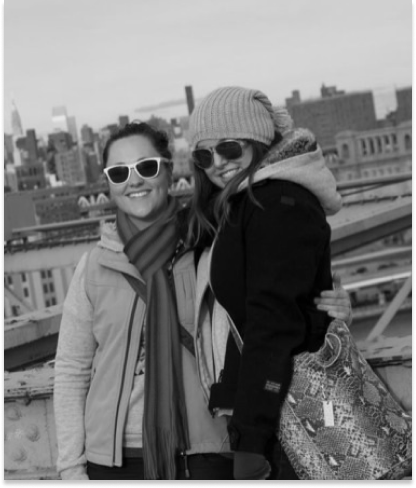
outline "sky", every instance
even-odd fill
[[[412,85],[412,0],[56,0],[4,0],[4,131],[10,132],[11,98],[15,100],[21,117],[24,130],[34,128],[38,134],[52,132],[51,107],[65,105],[69,115],[76,117],[78,129],[85,123],[96,129],[117,121],[119,115],[128,115],[131,119],[144,117],[137,109],[185,98],[185,85],[191,85],[196,100],[219,86],[237,85],[263,90],[275,105],[283,104],[295,89],[300,90],[302,99],[319,97],[322,84],[349,91],[372,89],[385,110],[394,109],[393,89]],[[174,108],[169,115],[175,116]]]

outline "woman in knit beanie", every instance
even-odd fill
[[[195,185],[188,238],[189,244],[198,247],[210,246],[215,238],[211,256],[210,281],[215,298],[228,312],[245,343],[241,356],[232,336],[228,336],[221,379],[210,387],[210,409],[215,414],[232,411],[228,426],[232,447],[235,451],[234,479],[299,479],[275,436],[283,401],[288,391],[293,372],[292,355],[305,351],[315,351],[322,345],[330,320],[324,312],[316,311],[314,297],[333,286],[330,262],[330,230],[325,214],[334,214],[341,208],[341,201],[333,176],[326,167],[321,151],[313,135],[305,129],[295,129],[287,111],[274,108],[265,94],[260,91],[238,87],[224,87],[214,91],[202,100],[192,113],[190,127]]]

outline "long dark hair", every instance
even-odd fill
[[[143,136],[148,138],[158,153],[163,157],[172,161],[172,154],[169,148],[169,138],[166,132],[158,129],[145,122],[136,122],[134,121],[127,124],[122,128],[120,129],[107,140],[103,153],[103,166],[106,167],[111,146],[115,141],[137,135]]]
[[[231,207],[231,199],[236,193],[241,182],[248,178],[248,185],[247,190],[249,198],[258,205],[261,206],[256,200],[253,194],[252,188],[254,175],[262,162],[270,147],[257,141],[251,140],[246,140],[252,148],[253,155],[252,160],[249,166],[237,174],[222,190],[211,182],[207,176],[205,171],[192,164],[195,186],[190,208],[189,226],[187,238],[187,242],[188,246],[206,247],[211,245],[216,234],[229,219]],[[276,136],[272,144],[273,145],[279,142],[282,138],[280,134],[276,133]]]

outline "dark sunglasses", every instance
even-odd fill
[[[137,175],[144,179],[149,179],[156,178],[159,174],[161,162],[166,163],[171,163],[168,159],[160,157],[155,157],[153,158],[149,158],[143,159],[134,163],[126,164],[125,163],[111,166],[106,168],[103,170],[110,182],[116,185],[125,183],[129,180],[132,169],[137,173]]]
[[[234,160],[240,158],[243,153],[243,148],[247,145],[245,141],[231,139],[229,140],[225,140],[214,146],[216,147],[195,149],[192,153],[194,164],[201,169],[206,170],[212,166],[214,161],[214,151],[223,158],[229,160]]]

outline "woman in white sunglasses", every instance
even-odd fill
[[[233,466],[225,418],[213,418],[207,408],[207,399],[199,383],[193,338],[195,287],[196,278],[194,253],[186,250],[183,243],[187,231],[186,210],[182,211],[168,193],[172,177],[172,159],[166,134],[144,123],[131,123],[108,140],[103,156],[111,196],[117,207],[116,224],[105,224],[99,244],[82,258],[76,270],[65,302],[55,366],[55,389],[54,396],[58,446],[58,469],[63,479],[119,480],[168,479],[233,479]],[[209,321],[209,316],[201,314],[201,321]]]
[[[190,134],[193,151],[195,186],[189,232],[190,245],[205,247],[215,242],[205,271],[216,299],[227,311],[243,339],[244,347],[241,355],[232,335],[217,328],[213,337],[199,330],[197,347],[203,351],[210,351],[216,359],[215,378],[210,375],[202,356],[199,367],[210,401],[210,409],[217,417],[224,414],[229,418],[228,428],[235,456],[234,474],[237,479],[297,479],[296,474],[276,438],[280,409],[288,391],[293,372],[293,355],[303,351],[316,351],[322,345],[330,320],[327,314],[315,309],[315,297],[333,286],[330,262],[330,230],[325,214],[335,214],[341,207],[341,196],[337,193],[335,179],[327,168],[321,151],[313,135],[307,130],[293,129],[291,118],[285,110],[276,110],[261,91],[235,87],[225,87],[213,91],[198,104],[190,118]],[[326,291],[318,309],[325,311],[333,299]],[[206,280],[197,291],[197,296],[205,292]],[[328,315],[343,318],[333,311]]]

